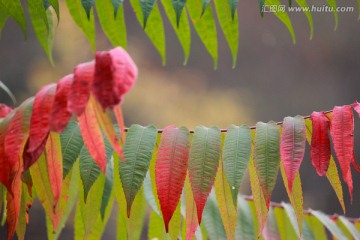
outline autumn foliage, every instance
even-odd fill
[[[314,112],[309,116],[286,117],[280,124],[272,121],[267,123],[259,122],[254,127],[230,125],[225,131],[214,127],[197,126],[193,132],[183,127],[169,126],[159,131],[153,124],[145,127],[135,124],[125,129],[121,107],[125,95],[134,86],[138,74],[136,65],[125,50],[119,47],[109,51],[97,52],[94,61],[77,65],[73,73],[66,76],[57,83],[46,85],[33,97],[26,100],[15,109],[0,104],[0,183],[7,188],[0,191],[6,192],[6,213],[8,240],[16,233],[19,239],[24,239],[28,212],[35,196],[39,198],[45,210],[48,220],[48,237],[57,239],[76,202],[75,233],[86,238],[100,238],[115,198],[119,204],[119,215],[122,219],[127,238],[132,239],[134,225],[142,226],[145,213],[144,197],[150,207],[149,238],[169,235],[173,240],[182,234],[187,240],[199,235],[199,226],[205,226],[204,233],[208,232],[210,238],[224,236],[228,239],[253,239],[261,235],[266,239],[281,239],[282,229],[276,224],[287,215],[296,238],[315,233],[308,222],[316,218],[322,228],[326,227],[339,240],[349,232],[354,237],[360,235],[355,222],[344,217],[330,219],[326,214],[311,210],[304,218],[300,168],[304,158],[306,142],[310,144],[311,162],[319,176],[326,176],[333,187],[341,205],[345,209],[341,183],[336,163],[331,154],[331,138],[341,173],[352,197],[353,186],[351,169],[360,170],[355,160],[354,147],[354,122],[353,109],[360,115],[360,108],[357,102],[348,106],[338,106],[327,112]],[[271,202],[271,196],[280,170],[291,204],[275,204]],[[238,192],[246,172],[249,172],[253,197],[245,198]],[[345,226],[348,232],[340,230],[340,225]]]

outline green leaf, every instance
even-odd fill
[[[20,0],[2,0],[1,2],[0,0],[0,5],[3,10],[17,22],[22,29],[25,36],[26,39],[27,34],[26,23],[26,19],[25,17],[23,8]]]
[[[292,24],[290,19],[286,11],[282,11],[278,10],[280,11],[275,11],[274,14],[287,28],[290,33],[294,44],[296,43],[296,39]],[[265,0],[267,6],[275,6],[278,8],[279,8],[284,5],[279,1],[281,0]],[[264,0],[260,0],[258,1],[262,1]]]
[[[65,178],[68,174],[72,168],[75,162],[79,156],[80,152],[84,145],[81,133],[77,122],[76,121],[72,121],[68,123],[68,125],[64,131],[60,136],[61,145],[62,149],[63,163],[63,178]]]
[[[81,3],[87,15],[88,20],[90,20],[90,15],[91,9],[95,3],[95,0],[81,0]]]
[[[112,2],[112,4],[114,8],[114,18],[118,17],[117,16],[118,9],[119,9],[123,2],[123,0],[111,0]]]
[[[124,13],[123,6],[119,6],[119,9],[116,9],[117,14],[114,18],[114,14],[115,10],[113,5],[110,0],[104,0],[95,2],[99,21],[105,34],[110,41],[114,46],[121,46],[126,49],[126,26],[124,17]]]
[[[179,26],[181,15],[183,11],[183,9],[186,3],[186,0],[171,0],[171,1],[173,8],[174,12],[175,10],[176,20],[176,26],[179,27]],[[169,18],[169,15],[168,16]]]
[[[80,161],[80,176],[83,184],[84,192],[84,200],[86,203],[88,195],[88,194],[93,185],[100,175],[101,171],[101,170],[90,154],[85,145],[84,144],[81,150],[79,155]],[[108,163],[107,166],[109,163],[111,158],[114,151],[111,145],[107,139],[103,135],[105,145],[106,157]]]
[[[274,209],[274,212],[276,220],[281,238],[282,239],[299,239],[294,229],[294,226],[288,216],[285,210],[282,208],[277,207],[277,208]],[[297,226],[297,224],[294,225]]]
[[[334,30],[336,30],[338,26],[338,13],[336,9],[337,9],[337,7],[336,0],[327,0],[328,5],[333,9],[333,13],[335,22],[335,25]]]
[[[222,157],[223,159],[224,171],[228,181],[231,187],[231,191],[233,200],[235,207],[237,204],[237,198],[239,190],[240,185],[243,180],[245,173],[247,169],[251,153],[251,138],[250,127],[243,125],[239,127],[234,125],[232,125],[228,128],[223,149]]]
[[[333,236],[339,239],[347,239],[344,234],[341,230],[328,216],[321,212],[320,211],[310,210],[311,214],[315,216],[330,232]]]
[[[306,222],[311,230],[315,239],[318,240],[324,240],[328,239],[326,235],[326,232],[324,226],[315,216],[309,215],[305,215],[305,218]]]
[[[21,201],[19,217],[18,222],[16,228],[16,233],[19,240],[23,240],[25,239],[25,235],[28,215],[28,211],[31,206],[34,199],[29,194],[27,190],[27,186],[24,184],[21,185],[22,188]]]
[[[47,0],[47,1],[54,9],[56,13],[58,21],[60,21],[60,17],[59,4],[58,0]]]
[[[30,15],[31,22],[37,37],[51,63],[53,64],[52,51],[54,36],[54,28],[53,24],[52,13],[50,9],[45,10],[45,9],[41,0],[28,0],[29,11]]]
[[[157,129],[153,126],[143,127],[139,125],[132,125],[129,129],[123,149],[124,153],[125,161],[120,163],[120,169],[119,167],[120,176],[124,191],[127,203],[127,212],[128,218],[130,215],[131,206],[137,193],[141,187],[149,167],[150,162],[153,152],[155,145],[157,134]]]
[[[304,240],[314,240],[316,239],[312,231],[312,230],[309,225],[305,219],[304,217],[303,220],[303,224],[302,222],[303,230],[302,228],[303,235],[302,235]]]
[[[147,202],[151,208],[153,212],[160,216],[161,215],[159,210],[158,205],[154,196],[153,192],[153,188],[152,183],[150,178],[150,174],[151,173],[147,172],[144,182],[144,195]]]
[[[147,26],[145,30],[145,32],[159,53],[162,59],[162,63],[165,64],[166,60],[165,51],[166,53],[165,42],[165,34],[164,30],[163,21],[158,7],[156,3],[153,9],[147,20]],[[144,18],[142,10],[140,4],[139,0],[130,0],[130,2],[135,12],[137,18],[140,24],[143,24],[143,20]]]
[[[219,129],[214,127],[210,128],[202,126],[197,126],[194,131],[194,135],[190,149],[189,164],[188,168],[190,180],[195,202],[196,202],[198,220],[201,224],[201,218],[203,210],[212,187],[215,179],[219,164],[220,151],[221,147],[221,133]]]
[[[69,11],[72,17],[75,22],[82,30],[85,34],[91,45],[92,50],[94,51],[96,47],[95,38],[96,34],[95,33],[95,24],[94,19],[93,12],[90,13],[90,17],[88,20],[86,13],[81,4],[80,0],[66,0],[66,3]]]
[[[123,193],[120,199],[118,199],[119,203],[119,210],[117,226],[117,239],[139,239],[143,229],[144,219],[146,211],[146,203],[145,199],[143,195],[143,190],[141,189],[134,199],[133,204],[132,212],[130,217],[128,218],[126,214],[126,199]],[[121,182],[117,187],[123,190]]]
[[[267,206],[269,209],[270,200],[272,192],[275,186],[276,180],[278,173],[280,161],[280,152],[279,150],[280,146],[279,142],[280,140],[280,136],[279,129],[275,122],[264,123],[259,121],[256,125],[255,143],[254,150],[254,161],[258,176],[260,185],[262,189]]]
[[[141,8],[143,15],[143,27],[145,30],[147,23],[147,21],[153,9],[156,2],[156,0],[139,0]]]
[[[298,238],[301,238],[301,232],[302,228],[299,228],[297,217],[295,214],[295,212],[292,206],[289,204],[282,202],[281,205],[283,206],[286,213],[295,232]],[[301,223],[302,225],[302,220]]]
[[[304,13],[306,16],[309,23],[310,31],[310,39],[314,38],[313,37],[314,31],[314,27],[312,15],[310,11],[304,11]],[[296,0],[297,4],[302,8],[305,9],[309,7],[306,0]]]
[[[85,232],[85,237],[91,233],[93,229],[96,225],[97,218],[99,215],[102,199],[102,194],[101,194],[104,190],[105,178],[104,174],[100,174],[100,175],[96,180],[91,188],[88,193],[88,197],[85,204],[84,199],[84,192],[86,191],[82,191],[82,184],[79,186],[81,186],[79,190],[79,204]],[[82,170],[81,166],[80,164],[80,169]]]
[[[1,38],[2,31],[7,20],[9,16],[6,11],[2,6],[1,4],[0,7],[0,40]]]
[[[164,234],[164,224],[162,219],[158,214],[153,211],[151,211],[149,221],[148,235],[148,239],[162,239],[162,238]]]
[[[233,68],[235,68],[237,59],[238,47],[239,38],[239,34],[238,19],[237,14],[233,13],[231,7],[228,2],[232,0],[215,0],[214,3],[215,3],[215,7],[220,25],[222,29],[226,39],[232,55],[233,63]]]
[[[346,228],[351,234],[354,238],[355,239],[360,239],[360,234],[359,230],[355,227],[353,223],[351,223],[348,219],[343,216],[339,216],[339,219]]]
[[[184,65],[186,65],[190,53],[191,37],[191,33],[188,18],[186,11],[183,11],[179,9],[180,6],[183,1],[185,5],[185,0],[173,0],[175,1],[167,0],[161,0],[161,2],[164,8],[166,14],[178,38],[183,49],[184,55]],[[181,14],[182,15],[177,15],[177,14]],[[179,17],[179,19],[176,18]]]
[[[105,217],[105,213],[112,193],[114,180],[114,160],[111,156],[109,160],[107,163],[106,169],[105,182],[102,200],[100,211],[101,215],[101,218],[104,219]]]
[[[254,221],[252,213],[247,201],[243,198],[239,197],[237,201],[238,207],[238,217],[236,229],[236,239],[249,240],[254,240],[256,237],[254,230]]]
[[[216,198],[215,193],[213,190],[210,194],[209,198],[204,209],[203,218],[203,223],[208,234],[209,240],[227,239],[226,233],[222,222],[217,202],[216,203]]]
[[[207,50],[213,59],[214,61],[214,68],[217,68],[218,52],[218,44],[217,39],[216,26],[211,6],[206,9],[202,16],[202,7],[201,0],[188,0],[186,5],[191,19],[194,25],[194,27],[201,40],[204,44]]]
[[[229,184],[224,174],[223,169],[223,164],[220,159],[219,169],[216,178],[215,182],[214,187],[219,208],[221,218],[227,235],[227,239],[235,239],[235,234],[237,219],[238,218],[237,213],[237,205],[234,205],[232,192]]]
[[[202,6],[201,17],[203,15],[211,0],[202,0]]]

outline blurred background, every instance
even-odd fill
[[[339,28],[334,32],[334,19],[332,13],[314,13],[315,33],[313,40],[309,40],[309,27],[304,13],[290,14],[298,42],[294,45],[287,30],[277,18],[271,14],[266,14],[264,19],[260,18],[257,1],[240,1],[238,9],[240,34],[238,61],[236,68],[232,68],[231,55],[220,28],[218,28],[219,44],[219,56],[218,69],[214,71],[212,60],[193,29],[191,52],[187,66],[183,66],[183,54],[175,34],[168,20],[164,18],[166,32],[167,66],[162,66],[160,57],[137,22],[128,1],[124,1],[128,34],[128,50],[139,67],[139,78],[135,88],[125,97],[124,110],[126,125],[137,123],[145,125],[153,124],[160,128],[173,124],[191,129],[198,125],[215,126],[226,129],[229,124],[244,124],[255,125],[257,121],[282,120],[285,116],[308,115],[313,111],[330,110],[336,105],[349,104],[360,99],[360,24],[355,0],[338,1],[338,6],[354,6],[354,13],[339,13]],[[28,22],[28,37],[25,41],[20,28],[13,20],[7,22],[0,41],[0,80],[4,82],[16,96],[18,103],[33,95],[45,84],[58,81],[61,77],[71,72],[76,65],[93,59],[93,53],[83,34],[70,17],[64,2],[61,1],[61,20],[56,29],[54,52],[55,67],[50,65]],[[343,214],[337,198],[326,178],[319,178],[311,165],[308,152],[300,169],[304,194],[304,207],[322,210],[329,214]],[[35,203],[30,213],[30,225],[27,229],[27,239],[45,239],[45,215],[39,203]],[[354,198],[352,206],[348,197],[347,185],[342,185],[347,207],[347,217],[360,217],[360,174],[354,173]],[[288,200],[280,175],[272,199],[278,202]],[[107,50],[112,47],[98,26],[97,41],[97,50]],[[355,116],[356,155],[360,158],[360,120]],[[114,239],[115,219],[111,219],[103,239]],[[72,239],[73,230],[69,223],[60,239]],[[9,98],[2,91],[0,101],[11,104]],[[242,193],[249,194],[249,184],[245,181]],[[323,0],[317,0],[315,4],[321,6],[327,3]],[[4,234],[4,228],[0,228],[0,240]]]

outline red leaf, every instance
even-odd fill
[[[105,145],[102,136],[101,130],[96,118],[96,114],[92,104],[87,104],[87,105],[84,111],[78,118],[80,130],[83,137],[84,142],[90,154],[98,165],[101,170],[105,173],[106,166],[107,160],[106,162]]]
[[[46,160],[48,172],[49,182],[50,180],[51,189],[53,193],[54,201],[54,205],[53,207],[55,211],[55,209],[61,193],[62,187],[63,168],[62,163],[62,157],[60,137],[59,134],[51,132],[50,134],[46,144]]]
[[[52,83],[43,87],[36,95],[35,97],[32,116],[30,122],[30,128],[29,147],[28,152],[33,152],[37,150],[41,146],[42,142],[46,139],[50,130],[50,115],[55,95],[56,88],[56,84]]]
[[[293,117],[288,117],[284,118],[283,124],[283,128],[281,137],[280,148],[281,158],[284,165],[285,170],[288,180],[288,187],[291,194],[292,190],[293,182],[302,162],[304,155],[305,151],[306,135],[306,128],[304,118],[301,116]]]
[[[354,155],[353,159],[352,164],[354,168],[357,172],[360,172],[360,167],[356,161],[355,154]],[[360,105],[356,100],[353,105],[354,110],[355,110],[358,114],[360,118]]]
[[[0,182],[9,190],[11,190],[10,174],[11,168],[10,164],[6,156],[5,151],[5,138],[7,134],[8,127],[13,114],[9,114],[5,119],[0,120],[0,169]]]
[[[7,234],[8,240],[10,240],[13,238],[19,218],[21,203],[21,196],[22,192],[21,181],[21,162],[18,162],[12,171],[13,181],[12,187],[12,191],[11,192],[7,192],[7,213],[6,211],[7,217]]]
[[[158,196],[165,225],[166,232],[168,232],[168,226],[170,221],[179,201],[182,191],[186,175],[188,163],[190,145],[189,140],[189,131],[185,128],[177,128],[173,126],[168,126],[163,131],[161,141],[158,150],[156,162],[155,175]]]
[[[50,129],[59,133],[63,132],[63,131],[66,127],[71,117],[71,114],[67,108],[68,102],[68,94],[70,91],[71,87],[73,83],[73,74],[70,74],[61,79],[57,84],[57,86],[54,100],[51,112],[50,123]]]
[[[348,186],[351,199],[352,199],[353,185],[352,176],[351,172],[350,165],[353,161],[354,145],[354,122],[352,110],[350,106],[336,106],[333,110],[331,125],[331,129],[330,130],[335,152],[341,168],[343,177]]]
[[[310,150],[311,161],[316,171],[319,176],[325,176],[327,172],[329,166],[331,154],[330,141],[328,133],[330,128],[330,121],[326,116],[324,112],[314,112],[310,115],[312,122],[312,134]]]
[[[4,147],[6,156],[10,165],[13,166],[17,163],[21,161],[22,163],[22,157],[24,148],[27,140],[29,136],[29,125],[31,116],[31,112],[33,103],[33,98],[29,98],[18,107],[15,111],[14,115],[10,121],[5,139]]]
[[[4,118],[5,117],[11,112],[12,112],[13,108],[10,107],[5,104],[0,104],[0,118]]]
[[[108,52],[96,52],[96,59],[94,79],[92,87],[95,98],[100,103],[104,110],[108,107],[112,108],[117,105],[122,101],[124,95],[132,88],[136,81],[138,72],[137,68],[135,64],[127,52],[121,47],[117,47]]]
[[[74,70],[74,74],[73,78],[74,78],[70,91],[68,95],[68,111],[77,115],[81,115],[84,110],[86,106],[90,96],[91,89],[90,87],[93,81],[94,69],[94,61],[89,62],[77,65]]]
[[[28,141],[26,143],[23,154],[24,170],[24,172],[28,170],[40,157],[43,152],[44,152],[46,143],[47,142],[48,134],[46,137],[40,145],[35,151],[31,152],[28,151],[29,145],[29,138]]]

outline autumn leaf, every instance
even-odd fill
[[[329,134],[330,126],[330,122],[324,113],[325,112],[314,112],[311,114],[312,126],[312,135],[311,140],[310,155],[312,164],[316,170],[317,174],[320,176],[325,176],[329,166],[331,154]]]
[[[33,107],[33,110],[30,122],[29,148],[26,151],[30,153],[35,151],[42,146],[42,142],[46,139],[50,130],[50,115],[55,95],[56,88],[56,84],[49,84],[40,89],[40,90],[35,96]]]
[[[297,116],[295,117],[286,117],[283,122],[282,128],[281,141],[280,147],[281,159],[283,163],[285,172],[287,176],[289,192],[291,193],[294,179],[299,170],[302,161],[304,156],[305,151],[306,135],[306,130],[304,118],[301,116]]]
[[[51,112],[50,121],[50,129],[59,133],[63,132],[67,125],[71,117],[71,112],[67,109],[68,101],[68,95],[70,91],[71,87],[73,83],[73,74],[69,74],[61,79],[57,84],[57,86],[54,100]]]
[[[91,90],[91,85],[93,80],[94,70],[94,61],[90,62],[84,63],[77,65],[74,70],[73,77],[74,78],[70,90],[68,94],[68,103],[67,107],[69,112],[80,116],[85,109],[87,105],[90,96]]]
[[[136,81],[138,71],[136,66],[132,59],[126,51],[122,47],[118,47],[109,51],[97,52],[95,58],[95,67],[94,78],[92,86],[92,90],[96,99],[101,105],[104,110],[108,107],[112,108],[122,102],[123,97],[134,85]]]
[[[350,165],[354,160],[354,122],[352,110],[350,106],[335,106],[333,110],[330,130],[335,152],[341,168],[344,180],[347,184],[349,189],[350,197],[352,200],[353,183]]]
[[[100,127],[96,118],[96,114],[92,105],[93,104],[87,104],[86,108],[85,108],[83,113],[78,117],[79,124],[81,133],[83,137],[84,143],[90,154],[94,160],[98,165],[102,172],[105,172],[106,164],[107,160],[106,162],[105,146]]]
[[[155,176],[157,191],[165,226],[166,233],[168,230],[168,226],[170,221],[179,201],[182,191],[186,175],[188,163],[190,145],[189,132],[186,128],[177,128],[173,126],[168,126],[163,131],[161,140],[157,155],[155,172]]]
[[[12,113],[13,108],[10,107],[5,104],[0,104],[0,118],[5,118],[11,111]]]

